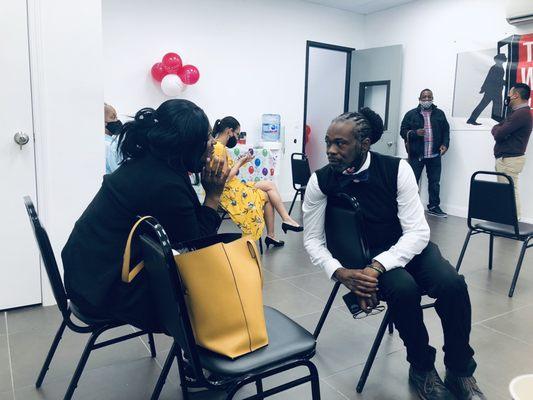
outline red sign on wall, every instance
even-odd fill
[[[518,61],[516,71],[516,83],[523,83],[527,84],[531,88],[533,88],[533,34],[526,34],[520,36],[518,47]],[[530,96],[529,104],[531,105],[532,100]],[[532,93],[533,96],[533,90]]]

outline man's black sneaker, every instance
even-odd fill
[[[448,215],[438,206],[434,206],[432,207],[428,207],[427,213],[434,216],[442,218],[446,218]]]
[[[445,380],[445,384],[448,389],[456,396],[458,400],[487,400],[486,396],[482,392],[478,386],[476,381],[474,377],[459,377],[454,374],[451,371],[447,370]]]
[[[419,371],[412,367],[410,367],[409,374],[409,381],[415,388],[421,400],[456,400],[452,393],[448,390],[442,381],[434,367],[431,371]]]

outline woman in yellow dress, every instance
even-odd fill
[[[265,241],[267,248],[271,245],[275,247],[280,247],[284,245],[284,241],[276,239],[274,225],[275,209],[282,219],[282,229],[285,233],[289,230],[298,232],[303,231],[303,227],[290,217],[283,203],[276,185],[270,181],[249,182],[243,183],[237,176],[239,169],[253,159],[253,155],[249,153],[242,155],[235,163],[226,148],[232,148],[236,146],[240,130],[240,123],[234,118],[229,116],[215,122],[212,133],[217,142],[214,147],[214,156],[221,158],[226,158],[228,167],[231,168],[223,193],[220,200],[221,206],[230,216],[232,220],[242,231],[246,235],[251,235],[256,241],[260,238],[266,224],[267,234]]]

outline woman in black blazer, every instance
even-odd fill
[[[121,282],[122,260],[127,237],[138,216],[152,215],[163,225],[173,244],[184,241],[215,234],[221,222],[217,209],[228,173],[224,160],[210,160],[213,146],[208,118],[201,108],[186,100],[167,100],[156,110],[146,108],[137,112],[134,120],[125,124],[119,138],[119,148],[124,161],[116,171],[104,177],[101,188],[77,222],[62,252],[66,290],[73,301],[83,312],[100,316],[110,316],[143,329],[158,330],[157,321],[154,314],[144,270],[129,284]],[[199,201],[188,176],[188,172],[202,172],[202,183],[207,194],[203,206]]]

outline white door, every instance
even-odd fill
[[[41,303],[41,282],[38,252],[22,198],[29,194],[35,203],[36,197],[35,167],[31,94],[26,1],[16,0],[3,0],[0,15],[0,183],[1,187],[0,206],[0,310],[34,304]],[[22,137],[28,136],[29,142],[21,147],[15,141],[15,135],[18,131]]]

